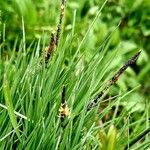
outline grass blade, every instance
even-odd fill
[[[12,101],[10,94],[10,91],[8,82],[6,78],[6,75],[4,78],[4,83],[3,87],[5,102],[6,103],[8,110],[8,114],[10,118],[11,123],[17,135],[19,140],[21,141],[21,139],[18,127],[20,125],[17,124],[17,120],[16,116],[14,112],[14,109]]]

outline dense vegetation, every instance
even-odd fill
[[[53,32],[55,36],[58,31],[57,26],[60,20],[60,1],[31,0],[13,1],[6,0],[0,2],[0,29],[1,33],[0,54],[0,131],[0,145],[1,149],[67,149],[98,149],[107,150],[136,149],[144,150],[150,148],[150,137],[148,133],[150,132],[150,105],[149,101],[150,97],[150,63],[149,59],[150,21],[150,4],[149,0],[108,0],[104,1],[96,0],[88,0],[84,1],[78,0],[70,0],[66,2],[65,13],[59,40],[59,44],[54,47],[49,42]],[[111,79],[120,68],[132,57],[136,54],[141,49],[141,53],[136,62],[129,66],[125,72],[113,83]],[[96,96],[101,94],[102,96],[98,101],[98,105],[87,110],[89,104]],[[52,49],[52,55],[45,61],[48,47]]]

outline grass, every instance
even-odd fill
[[[110,51],[109,49],[111,44],[112,36],[115,31],[97,47],[87,60],[88,51],[87,42],[88,44],[90,34],[93,28],[100,15],[97,15],[82,39],[78,43],[76,48],[73,44],[77,41],[75,29],[76,23],[76,16],[74,12],[73,25],[72,31],[67,36],[62,35],[59,45],[55,49],[53,55],[45,65],[45,58],[42,54],[48,39],[43,38],[47,35],[44,35],[38,42],[26,43],[24,20],[22,21],[23,35],[21,40],[16,40],[12,50],[8,50],[1,46],[1,51],[0,70],[1,74],[0,79],[0,127],[0,145],[1,149],[74,149],[100,149],[104,150],[127,149],[146,149],[150,146],[149,137],[149,111],[150,107],[148,100],[144,100],[137,92],[140,84],[132,78],[140,78],[146,71],[143,69],[142,73],[137,77],[132,68],[128,69],[119,80],[117,84],[107,91],[104,100],[100,99],[99,105],[87,112],[87,107],[90,100],[94,98],[106,85],[116,72],[128,59],[124,59],[121,49],[121,45]],[[62,117],[60,110],[62,102],[62,94],[64,85],[66,90],[63,95],[63,99],[65,99],[65,110],[69,112]],[[130,81],[130,88],[125,88]],[[4,39],[3,44],[6,44]]]

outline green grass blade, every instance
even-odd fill
[[[11,123],[17,135],[19,140],[21,141],[21,139],[18,127],[20,125],[17,124],[17,120],[16,116],[14,112],[14,109],[12,101],[10,94],[10,91],[8,82],[6,78],[6,75],[4,78],[4,83],[3,87],[5,102],[6,103],[8,110],[8,114],[10,118]]]

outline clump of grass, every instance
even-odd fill
[[[136,62],[139,52],[115,74],[114,63],[117,56],[121,55],[120,51],[116,50],[109,52],[108,49],[110,42],[110,38],[106,39],[101,46],[97,48],[91,59],[87,62],[85,57],[80,52],[81,47],[86,47],[85,41],[95,22],[102,10],[101,7],[98,14],[80,43],[74,56],[68,53],[68,49],[72,48],[71,44],[73,40],[73,32],[67,37],[60,41],[59,47],[55,42],[59,36],[52,36],[49,48],[53,48],[47,53],[49,56],[46,61],[46,68],[45,65],[45,60],[41,55],[41,45],[46,42],[41,43],[42,40],[35,43],[35,48],[24,47],[25,43],[21,41],[19,45],[19,51],[16,53],[16,44],[14,47],[14,51],[11,51],[9,56],[3,56],[0,68],[0,72],[2,72],[2,76],[1,80],[4,84],[0,86],[1,104],[0,106],[5,106],[1,109],[0,124],[1,128],[0,145],[2,149],[14,148],[21,149],[94,149],[124,149],[127,147],[133,146],[133,148],[137,148],[141,145],[146,148],[150,145],[148,138],[144,136],[149,133],[149,127],[146,126],[149,119],[148,114],[148,106],[143,112],[143,114],[139,114],[139,119],[137,120],[137,112],[131,112],[131,109],[127,110],[124,107],[120,109],[119,106],[122,106],[122,101],[125,100],[128,95],[133,93],[136,88],[125,93],[120,90],[113,100],[110,98],[106,99],[109,100],[105,107],[101,107],[102,101],[96,101],[98,105],[95,107],[90,107],[90,111],[86,111],[91,98],[99,95],[99,91],[108,91],[110,86],[115,84],[120,75],[124,72],[127,67]],[[50,55],[54,50],[54,42],[57,47],[54,55]],[[109,117],[104,120],[104,117],[109,115]],[[7,79],[3,78],[5,73]],[[66,64],[66,59],[68,59],[68,64]],[[60,28],[56,33],[60,32]],[[114,112],[111,108],[115,108]],[[58,23],[61,24],[62,20]],[[108,85],[105,83],[108,81]],[[6,101],[7,108],[5,105]]]

